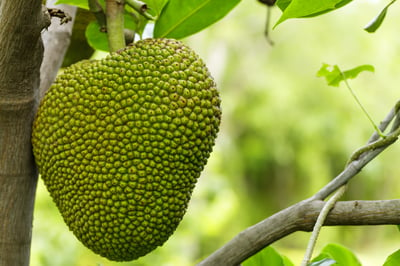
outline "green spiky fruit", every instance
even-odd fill
[[[95,252],[111,260],[126,261],[135,259],[146,254],[164,243],[175,230],[185,213],[193,188],[212,150],[220,122],[220,102],[216,86],[205,65],[193,51],[179,41],[167,39],[146,39],[98,61],[86,61],[71,66],[60,75],[42,100],[34,122],[32,139],[34,156],[43,180],[67,225],[81,242]]]

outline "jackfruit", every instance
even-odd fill
[[[144,39],[101,60],[85,61],[72,65],[59,75],[41,102],[33,124],[32,140],[34,157],[43,181],[68,227],[82,243],[94,252],[114,261],[128,261],[136,259],[148,253],[164,243],[176,229],[185,212],[196,182],[211,153],[219,127],[221,117],[220,100],[215,83],[203,61],[188,47],[179,41],[168,39]]]

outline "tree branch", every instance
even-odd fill
[[[72,21],[72,17],[67,13],[63,10],[56,8],[48,8],[48,11],[51,17],[56,17],[60,19],[60,24],[64,24],[70,22],[68,21]]]
[[[0,1],[0,221],[0,265],[19,266],[29,265],[32,221],[34,200],[37,178],[37,173],[34,165],[30,141],[35,99],[35,92],[39,85],[40,66],[43,54],[43,45],[40,36],[42,29],[48,25],[48,14],[43,13],[40,0],[17,0],[13,1]]]
[[[202,266],[207,266],[238,265],[245,260],[267,246],[280,239],[288,235],[297,231],[311,231],[315,223],[320,212],[325,204],[325,201],[315,200],[312,201],[306,200],[293,205],[250,227],[241,232],[229,242],[197,265]],[[337,202],[335,206],[328,215],[324,225],[336,226],[339,225],[386,225],[390,224],[395,225],[400,224],[400,200],[380,200],[378,201],[347,201]]]
[[[362,169],[366,165],[389,146],[397,140],[400,133],[399,118],[399,112],[400,102],[399,100],[379,125],[379,128],[383,133],[394,119],[393,125],[387,137],[383,139],[379,139],[379,134],[375,131],[368,141],[366,146],[364,146],[356,150],[350,158],[344,170],[335,178],[314,195],[311,199],[324,199],[340,187],[344,185]]]
[[[398,101],[378,127],[383,133],[392,122],[392,127],[389,133],[385,138],[381,138],[376,132],[372,135],[367,144],[353,153],[345,169],[335,178],[313,196],[289,207],[246,229],[197,265],[203,266],[224,265],[238,265],[245,260],[272,243],[296,231],[311,231],[323,207],[327,203],[321,200],[326,198],[340,187],[344,185],[359,172],[366,165],[390,145],[397,141],[400,131],[400,121],[399,112],[400,102]],[[359,201],[337,202],[326,218],[324,225],[369,225],[400,224],[400,200],[392,200],[382,201]]]
[[[48,0],[47,5],[48,7],[60,9],[67,13],[71,16],[71,21],[67,23],[62,25],[56,22],[56,18],[52,19],[53,23],[51,25],[47,30],[43,32],[42,36],[45,48],[43,61],[41,66],[40,73],[41,71],[40,94],[37,99],[42,99],[45,93],[50,86],[53,82],[63,61],[64,56],[69,46],[70,42],[71,34],[77,8],[72,6],[64,5],[55,5],[56,0]]]
[[[43,43],[41,37],[41,32],[49,26],[50,18],[47,9],[42,7],[40,0],[17,0],[13,1],[0,1],[0,43],[0,222],[0,265],[15,266],[29,266],[33,210],[37,178],[37,173],[34,163],[31,147],[31,127],[37,102],[40,80],[40,69],[43,57]],[[51,72],[55,75],[59,67],[42,63],[42,71],[47,74]],[[60,44],[57,38],[51,38],[46,43]],[[63,54],[53,54],[51,60],[58,58]],[[53,77],[41,78],[49,83]],[[43,70],[43,65],[50,66],[48,71]]]

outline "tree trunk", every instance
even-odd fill
[[[0,265],[14,266],[29,265],[32,219],[37,177],[31,150],[30,136],[35,105],[35,94],[37,94],[40,80],[40,69],[43,53],[43,45],[40,37],[42,29],[46,26],[48,20],[42,11],[41,0],[0,0]]]

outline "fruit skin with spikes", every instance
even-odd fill
[[[176,229],[184,214],[196,183],[213,149],[221,118],[220,100],[215,83],[203,61],[188,47],[179,41],[168,39],[145,39],[96,61],[82,61],[67,68],[58,77],[41,102],[33,126],[32,141],[35,160],[45,185],[69,228],[82,243],[94,252],[114,261],[130,261],[145,255],[164,243]]]

